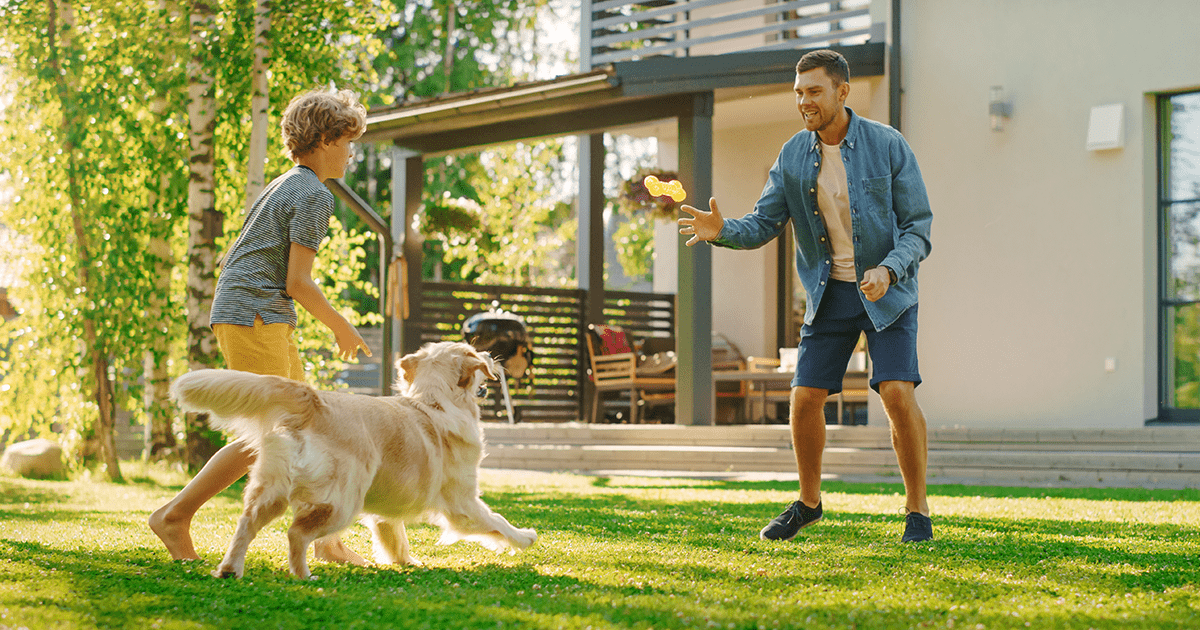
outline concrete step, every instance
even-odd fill
[[[1056,430],[1044,431],[941,429],[929,432],[929,483],[953,483],[1055,486],[1116,486],[1186,488],[1200,488],[1200,428],[1153,428],[1141,430]],[[484,428],[488,444],[484,467],[585,471],[653,470],[686,473],[772,473],[796,475],[789,427],[776,425],[701,427],[662,425],[588,425],[584,424],[516,425],[487,423]],[[899,481],[897,463],[886,427],[829,426],[822,470],[826,476],[846,479]]]
[[[700,427],[673,425],[594,425],[578,423],[540,424],[507,424],[490,422],[484,424],[489,443],[534,443],[677,444],[726,446],[771,444],[787,448],[791,446],[790,428],[783,425],[751,425]],[[928,437],[931,450],[997,451],[1129,451],[1200,452],[1200,428],[1149,428],[1113,430],[1056,430],[1044,431],[946,429],[930,430]],[[827,445],[891,449],[890,432],[883,427],[829,425],[826,434]]]

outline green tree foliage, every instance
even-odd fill
[[[114,404],[140,421],[142,360],[150,348],[160,348],[152,360],[169,362],[174,375],[183,372],[185,270],[173,262],[185,260],[188,167],[186,62],[188,58],[186,6],[110,0],[70,3],[75,19],[70,46],[55,49],[48,26],[65,4],[45,0],[0,3],[0,57],[14,101],[0,114],[0,165],[16,190],[13,200],[0,209],[0,221],[16,231],[28,245],[22,281],[10,294],[21,315],[0,327],[0,346],[10,348],[0,363],[0,430],[16,435],[49,433],[54,425],[61,427],[74,455],[90,455],[100,413],[91,374],[96,363],[86,349],[85,328],[93,325],[102,344]],[[333,3],[311,0],[282,3],[276,8],[271,67],[271,118],[277,129],[280,112],[294,93],[331,84],[360,89],[375,80],[367,60],[380,49],[373,36],[394,13],[390,3]],[[212,29],[204,33],[216,89],[215,158],[215,206],[231,225],[241,224],[249,116],[249,68],[253,4],[245,0],[214,1]],[[327,287],[350,281],[343,267],[360,270],[364,236],[336,231],[336,236],[322,248],[317,267],[338,272]],[[282,155],[278,134],[273,134],[267,175],[272,178],[292,166]],[[327,350],[333,343],[317,324],[305,321],[300,336]],[[172,254],[167,264],[147,246],[155,236],[168,238]],[[326,382],[340,367],[337,362],[313,358],[322,365],[312,376]],[[86,261],[79,254],[71,212],[77,213],[88,250]],[[69,82],[70,99],[46,99],[60,79]],[[76,269],[84,261],[91,280],[82,287]],[[221,251],[236,232],[218,238]],[[159,278],[169,274],[165,297]],[[58,73],[48,60],[57,53]],[[152,343],[165,334],[169,344]],[[333,294],[334,306],[347,306]]]
[[[533,29],[546,0],[412,0],[401,3],[388,26],[375,33],[381,47],[373,57],[360,59],[375,71],[378,80],[371,86],[372,98],[370,106],[389,105],[408,100],[505,84],[525,77],[514,72],[516,67],[510,60],[521,56],[528,64],[537,64],[537,51],[519,51],[508,35]]]
[[[256,1],[248,0],[81,0],[70,3],[75,17],[71,46],[57,51],[61,71],[51,68],[49,20],[65,3],[60,0],[11,0],[0,3],[0,61],[13,102],[0,112],[0,168],[14,187],[14,198],[0,208],[0,218],[25,245],[23,281],[9,292],[21,315],[0,329],[0,433],[23,435],[63,430],[78,464],[95,450],[98,410],[93,361],[86,349],[85,329],[92,325],[102,343],[113,406],[138,424],[146,419],[142,371],[165,364],[171,377],[187,370],[189,126],[188,61],[212,77],[214,243],[221,253],[239,232],[246,185]],[[297,92],[331,85],[358,90],[371,106],[506,83],[513,79],[514,34],[531,27],[544,1],[484,0],[467,4],[444,0],[341,2],[294,0],[270,3],[269,72],[271,129],[277,129],[282,109]],[[431,165],[427,198],[464,197],[480,203],[479,226],[502,229],[489,215],[492,208],[505,208],[508,224],[536,235],[537,251],[551,252],[569,230],[565,205],[533,199],[534,184],[518,184],[512,170],[512,189],[481,190],[478,178],[504,170],[474,156]],[[368,282],[378,267],[375,241],[352,215],[342,215],[318,255],[314,268],[333,304],[359,326],[377,318],[353,313],[350,305],[377,300],[378,290]],[[302,312],[297,337],[313,380],[327,387],[343,366],[328,353],[334,341],[324,328]],[[389,198],[388,156],[374,154],[348,179],[372,200]],[[268,181],[289,168],[277,131],[271,134],[265,174]],[[493,245],[496,267],[517,263],[524,238],[507,243],[501,236]],[[542,169],[559,159],[561,147],[552,146],[539,154],[529,150],[524,169]],[[504,278],[561,284],[572,265],[541,277],[526,269]],[[189,43],[190,17],[196,8],[206,9],[212,19],[197,29],[195,46]],[[70,112],[52,97],[57,81],[70,81]],[[89,255],[80,257],[71,212],[77,212]],[[78,271],[83,261],[91,280],[81,286]],[[524,68],[537,61],[534,52],[520,56]],[[200,363],[220,368],[219,359],[211,354]],[[149,393],[163,409],[160,388]],[[71,204],[72,174],[79,203]],[[518,202],[535,215],[515,213]],[[544,230],[539,218],[556,227]],[[442,205],[431,204],[428,217]]]
[[[545,141],[534,145],[519,143],[480,153],[477,176],[471,179],[488,183],[475,189],[478,198],[455,197],[447,190],[440,199],[427,203],[421,212],[422,232],[445,245],[444,259],[461,274],[456,280],[508,285],[559,287],[573,285],[575,268],[573,243],[577,225],[571,204],[562,197],[563,156],[561,141]]]
[[[130,370],[138,371],[149,330],[139,316],[145,312],[149,281],[145,263],[147,225],[158,215],[175,216],[179,207],[151,202],[151,191],[166,185],[169,198],[181,199],[186,180],[176,177],[163,181],[159,174],[182,168],[182,152],[163,141],[180,122],[162,120],[147,104],[180,85],[156,52],[166,32],[159,16],[142,5],[41,2],[20,2],[0,8],[0,55],[15,96],[0,122],[4,163],[18,194],[0,218],[30,242],[23,285],[13,288],[13,298],[23,315],[0,329],[0,339],[11,339],[10,354],[0,368],[1,387],[8,387],[0,414],[13,433],[46,432],[55,421],[64,427],[67,444],[76,454],[89,455],[95,448],[96,421],[105,411],[90,393],[96,386],[94,360],[85,347],[88,327],[94,328],[107,365],[104,370],[110,382]],[[118,405],[129,404],[128,389],[119,386],[111,391]],[[68,98],[47,100],[61,80],[67,83]],[[85,287],[75,269],[85,263],[89,279]],[[79,218],[79,233],[71,225]],[[78,246],[86,246],[86,260]]]
[[[377,34],[384,48],[371,62],[378,78],[370,103],[374,106],[388,106],[413,100],[507,84],[529,78],[528,73],[549,55],[519,38],[519,34],[537,32],[538,19],[546,9],[547,0],[481,0],[469,3],[449,0],[424,0],[405,3],[388,28]],[[489,238],[479,231],[496,226],[464,219],[472,203],[487,206],[484,199],[497,196],[486,191],[495,181],[488,176],[489,168],[481,162],[482,155],[477,153],[429,159],[425,162],[426,178],[423,195],[427,202],[421,210],[424,241],[423,275],[431,279],[440,272],[446,279],[475,279],[473,269],[464,269],[465,259],[446,239],[452,234],[482,242]],[[357,169],[346,180],[365,200],[390,199],[390,157],[385,148],[367,147]],[[552,260],[546,273],[532,273],[558,285],[561,275]],[[378,269],[377,248],[369,248],[368,270]],[[507,152],[515,155],[520,150],[509,147],[490,153],[503,161]],[[378,310],[377,305],[364,295],[359,310]],[[518,271],[500,270],[491,265],[497,275],[514,278],[522,276]],[[561,142],[550,142],[544,151],[561,154]],[[518,239],[524,241],[542,228],[536,227]],[[355,218],[347,217],[347,225],[360,225]],[[517,266],[530,267],[527,259]],[[389,208],[376,207],[384,215]]]

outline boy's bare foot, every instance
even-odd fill
[[[149,527],[161,540],[174,560],[201,560],[194,548],[190,533],[190,517],[185,520],[172,520],[167,516],[168,506],[164,506],[153,513],[148,520]]]
[[[313,541],[314,556],[319,560],[352,564],[358,566],[368,566],[368,562],[362,557],[348,548],[339,538],[331,536]]]

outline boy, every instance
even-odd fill
[[[286,154],[297,165],[270,183],[249,210],[241,232],[224,257],[212,307],[211,325],[228,368],[303,381],[304,367],[292,336],[297,322],[295,300],[334,333],[340,358],[355,359],[360,348],[370,357],[371,352],[357,330],[330,305],[311,275],[317,248],[326,235],[333,207],[333,196],[323,184],[326,179],[342,177],[352,155],[352,142],[364,133],[366,111],[350,91],[314,90],[293,98],[283,114],[282,131]],[[190,536],[190,520],[204,503],[247,473],[256,456],[244,443],[234,442],[220,449],[180,493],[151,516],[148,523],[175,560],[199,560]],[[335,535],[314,543],[314,554],[320,559],[366,564],[362,558],[344,546]]]

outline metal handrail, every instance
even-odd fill
[[[327,188],[372,229],[380,237],[381,253],[380,260],[381,264],[380,277],[386,279],[388,275],[388,268],[394,254],[394,241],[386,221],[377,213],[341,179],[331,178],[324,182]],[[381,396],[389,396],[394,378],[394,367],[391,362],[393,342],[390,332],[393,317],[387,308],[388,301],[394,298],[386,294],[388,282],[380,281],[380,314],[383,315],[380,381]]]

